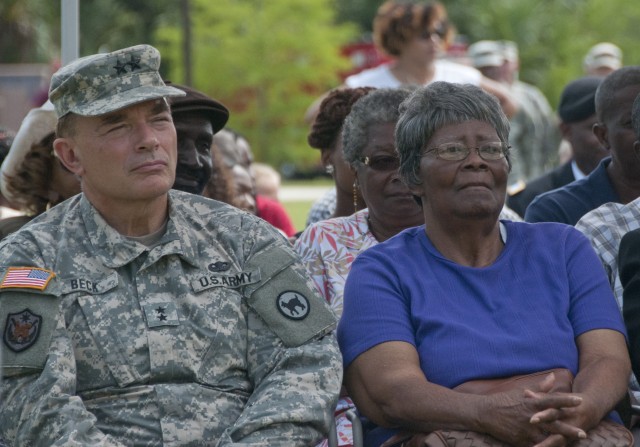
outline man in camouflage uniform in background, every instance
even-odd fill
[[[153,46],[142,45],[80,59],[59,70],[52,79],[50,97],[59,118],[55,151],[66,167],[80,177],[83,192],[51,210],[0,244],[0,320],[3,376],[0,405],[0,435],[10,446],[259,446],[308,446],[326,435],[341,385],[341,360],[332,332],[336,321],[283,237],[262,220],[226,205],[170,189],[174,182],[176,159],[176,134],[166,97],[185,94],[164,84],[158,73],[160,58]]]

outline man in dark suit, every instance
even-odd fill
[[[607,156],[608,152],[601,144],[593,133],[592,128],[597,121],[595,109],[595,94],[602,77],[585,77],[573,81],[566,85],[561,96],[558,112],[560,119],[559,128],[564,140],[570,143],[572,150],[572,159],[568,162],[527,183],[520,182],[510,187],[508,191],[507,206],[524,217],[527,206],[537,195],[563,186],[585,176],[595,169],[601,159]]]

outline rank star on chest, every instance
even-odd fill
[[[156,313],[156,316],[159,321],[165,321],[167,320],[166,309],[165,307],[159,306],[159,307],[155,309]]]
[[[143,309],[146,316],[147,324],[150,327],[177,326],[181,323],[178,314],[178,310],[175,304],[176,303],[168,302],[155,303],[151,303],[143,305]]]

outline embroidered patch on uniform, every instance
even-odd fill
[[[62,284],[62,289],[63,293],[84,292],[91,294],[102,294],[118,286],[118,277],[115,272],[105,277],[98,277],[94,278],[88,277],[57,278]]]
[[[3,337],[5,345],[12,351],[17,353],[26,350],[35,344],[39,336],[42,323],[42,317],[32,312],[27,308],[20,312],[8,314]]]
[[[229,269],[231,265],[229,262],[225,262],[219,261],[218,262],[212,263],[208,265],[208,269],[212,272],[220,272],[229,270]]]
[[[308,316],[310,309],[309,302],[306,297],[295,291],[285,291],[278,296],[276,305],[282,315],[289,319],[296,320],[302,320]]]
[[[161,326],[177,326],[180,324],[176,307],[173,302],[163,302],[159,303],[149,304],[143,306],[147,322],[149,328]]]
[[[196,293],[214,287],[220,287],[237,288],[257,283],[261,280],[261,275],[259,270],[255,270],[251,271],[245,271],[234,274],[222,274],[202,276],[191,283],[192,288]]]
[[[45,290],[49,282],[55,275],[53,272],[41,268],[25,267],[9,267],[5,276],[0,284],[0,288],[28,288],[41,290]]]

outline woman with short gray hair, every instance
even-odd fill
[[[399,122],[398,127],[402,127],[402,132],[397,133],[397,142],[400,159],[400,173],[404,181],[408,184],[420,184],[419,169],[422,154],[426,144],[437,130],[447,125],[457,124],[474,119],[489,122],[495,129],[499,140],[505,147],[505,158],[511,167],[508,139],[510,126],[509,122],[496,101],[490,101],[484,90],[470,86],[461,90],[452,84],[441,82],[419,95],[415,95],[401,105],[402,118]]]
[[[365,446],[378,446],[390,439],[404,445],[433,445],[423,440],[438,430],[456,430],[463,437],[475,436],[512,445],[568,445],[587,436],[607,418],[622,422],[612,408],[625,396],[630,369],[623,322],[600,262],[586,238],[571,226],[553,223],[531,224],[498,219],[505,200],[509,168],[508,123],[496,99],[475,86],[435,83],[415,91],[402,105],[395,135],[403,178],[422,205],[425,225],[405,230],[393,238],[361,253],[352,265],[344,290],[344,308],[337,332],[345,369],[345,384],[360,412],[378,426],[369,432]],[[493,395],[479,390],[478,381],[504,387]],[[609,427],[628,433],[618,424],[606,422]],[[511,379],[509,388],[501,378]]]
[[[345,120],[342,131],[342,148],[345,161],[352,167],[356,181],[353,187],[359,189],[368,207],[352,215],[318,222],[307,228],[296,242],[295,247],[305,263],[316,285],[338,316],[342,313],[342,293],[347,274],[355,256],[363,250],[387,239],[405,229],[423,223],[422,211],[406,186],[400,179],[398,171],[399,162],[394,141],[394,131],[399,115],[399,106],[410,94],[410,89],[378,89],[370,92],[355,102]]]
[[[407,187],[400,179],[398,172],[398,160],[394,140],[394,129],[399,116],[398,107],[410,94],[409,90],[379,89],[370,92],[355,102],[345,120],[342,139],[344,158],[350,165],[368,208],[361,210],[350,216],[340,217],[317,222],[306,229],[295,243],[295,249],[299,254],[316,286],[339,318],[342,313],[344,284],[353,261],[364,250],[388,239],[405,229],[423,223],[422,211]],[[351,424],[346,417],[345,410],[354,407],[351,399],[343,394],[336,411],[336,424],[340,440],[351,439]]]

